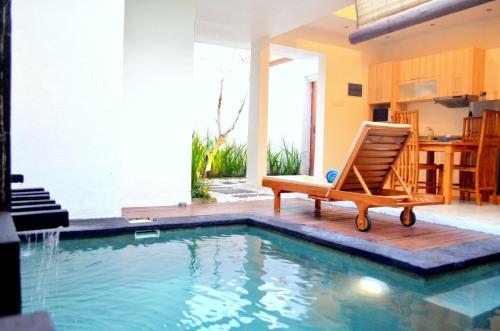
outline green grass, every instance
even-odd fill
[[[268,175],[296,175],[300,174],[301,160],[299,151],[292,145],[287,145],[284,139],[282,145],[278,152],[273,152],[271,147],[271,143],[269,143],[267,149],[268,171]]]
[[[225,143],[220,150],[215,152],[214,158],[210,174],[210,177],[245,177],[246,173],[246,169],[247,155],[246,145],[242,144],[238,144],[235,142],[230,143]]]
[[[282,168],[281,164],[281,160],[280,155],[281,157],[281,151],[274,153],[271,148],[271,143],[269,143],[267,147],[267,151],[268,171],[268,175],[281,175],[281,168]]]
[[[292,145],[287,145],[283,139],[283,143],[281,151],[281,155],[282,173],[285,175],[300,175],[301,160],[299,151]]]

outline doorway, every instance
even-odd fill
[[[315,150],[316,138],[316,110],[317,88],[317,81],[311,81],[311,103],[310,107],[311,111],[310,118],[310,126],[309,157],[309,175],[312,176],[314,175]]]

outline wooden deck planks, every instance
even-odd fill
[[[490,234],[419,221],[412,227],[402,227],[398,217],[370,212],[369,214],[372,220],[372,228],[368,233],[359,232],[353,223],[358,210],[351,208],[337,206],[331,207],[325,205],[321,211],[314,210],[314,201],[298,199],[283,199],[282,204],[281,214],[274,214],[272,200],[265,200],[229,203],[195,204],[184,208],[175,206],[158,207],[124,208],[122,213],[125,218],[194,216],[217,214],[238,213],[256,213],[268,216],[274,216],[290,222],[299,223],[350,236],[376,242],[411,251],[416,251],[493,238],[498,237]],[[418,207],[416,212],[418,220]]]

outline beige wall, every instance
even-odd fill
[[[368,64],[378,60],[375,50],[365,45],[356,47],[350,46],[347,41],[319,30],[309,29],[299,29],[273,39],[272,43],[303,49],[323,54],[325,63],[325,100],[323,162],[323,170],[335,167],[339,167],[362,121],[367,118],[368,111],[367,98],[366,94],[367,90]],[[363,85],[363,97],[352,97],[347,95],[348,83],[357,83]]]
[[[325,106],[324,169],[339,166],[362,120],[367,119],[368,109],[366,94],[368,69],[369,64],[392,60],[399,60],[456,49],[471,47],[478,47],[486,50],[485,73],[485,88],[489,99],[500,98],[500,32],[500,17],[489,20],[448,28],[402,40],[384,43],[376,42],[369,42],[351,46],[346,37],[310,28],[301,28],[274,38],[271,42],[277,44],[304,49],[324,54],[326,79]],[[448,109],[430,102],[409,104],[407,109],[419,109],[421,121],[420,130],[422,135],[426,126],[432,127],[437,135],[460,134],[463,118],[468,113],[468,109]],[[347,82],[363,84],[364,96],[360,98],[347,96]]]

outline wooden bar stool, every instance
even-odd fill
[[[482,120],[482,117],[465,117],[463,121],[462,141],[468,143],[479,144]],[[476,165],[477,155],[477,151],[472,151],[470,152],[462,152],[460,155],[460,161],[459,166],[465,167],[466,166],[474,167]],[[465,171],[459,171],[459,188],[467,188],[473,186],[473,173]],[[471,192],[460,190],[460,200],[470,200]]]
[[[500,111],[485,110],[482,119],[477,153],[467,153],[463,156],[464,164],[455,165],[454,169],[458,170],[462,180],[459,187],[461,198],[467,196],[470,200],[470,193],[474,193],[477,205],[481,205],[483,196],[488,200],[490,194],[492,195],[493,204],[497,204],[497,180],[498,176],[497,169],[497,160],[500,147]],[[466,124],[465,120],[463,125],[467,125],[467,130],[471,131],[472,140],[474,138],[478,120],[471,119]]]
[[[410,140],[400,156],[397,166],[397,168],[402,178],[412,190],[412,191],[417,192],[419,188],[426,188],[426,192],[432,192],[433,194],[437,194],[440,187],[440,182],[438,182],[438,171],[442,172],[443,166],[431,163],[427,164],[421,164],[419,161],[419,114],[418,110],[409,110],[407,111],[398,111],[393,113],[391,119],[393,123],[402,124],[407,124],[411,125],[412,133]],[[428,177],[425,184],[423,183],[419,183],[419,173],[423,170],[427,171]],[[393,178],[391,182],[391,186],[393,189],[396,185],[396,180]]]

